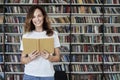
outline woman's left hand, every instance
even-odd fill
[[[47,59],[51,56],[50,55],[48,52],[44,50],[44,51],[41,52],[41,56],[46,59]]]

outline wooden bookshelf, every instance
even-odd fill
[[[59,37],[61,45],[60,49],[61,51],[61,61],[57,63],[53,63],[55,64],[55,70],[65,70],[67,75],[68,75],[68,80],[118,80],[120,77],[120,54],[119,56],[120,50],[120,0],[71,0],[72,4],[66,0],[12,0],[6,0],[3,2],[1,2],[3,0],[0,0],[0,53],[0,61],[1,59],[0,66],[0,75],[4,76],[6,80],[13,79],[17,80],[21,80],[23,73],[23,67],[24,67],[20,62],[20,54],[21,54],[19,50],[21,37],[23,33],[23,26],[27,10],[32,5],[38,5],[43,6],[43,7],[46,11],[50,17],[53,28],[55,30],[59,33]],[[4,60],[1,60],[3,53],[1,48],[4,43],[5,41],[5,56]],[[4,70],[4,66],[2,65],[5,65],[5,72]],[[70,69],[71,66],[71,71]]]

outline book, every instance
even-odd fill
[[[0,17],[0,23],[3,23],[3,18],[5,17],[1,16]]]
[[[24,48],[23,53],[28,54],[36,50],[41,51],[42,51],[46,50],[48,53],[53,54],[54,52],[54,39],[52,38],[42,38],[38,39],[28,38],[23,38],[23,50]]]

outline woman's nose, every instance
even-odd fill
[[[37,18],[36,16],[36,20],[39,20],[38,16]]]

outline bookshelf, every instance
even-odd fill
[[[70,58],[71,60],[71,72],[68,72],[70,71],[66,69],[67,68],[69,67],[69,64],[65,64],[65,68],[66,70],[68,73],[71,73],[71,79],[69,80],[118,80],[120,75],[118,66],[120,65],[119,60],[119,55],[118,46],[120,45],[119,42],[119,38],[118,40],[114,38],[116,37],[119,37],[120,33],[115,31],[119,29],[119,22],[116,21],[119,19],[119,11],[116,10],[119,8],[119,2],[114,3],[116,2],[113,0],[109,0],[112,2],[108,2],[108,0],[105,2],[101,2],[104,0],[100,0],[97,3],[98,0],[78,0],[82,2],[80,2],[76,4],[76,2],[72,3],[73,12],[72,13],[72,28],[74,31],[72,31],[71,39],[71,45],[72,53]],[[62,58],[66,57],[69,58],[69,55],[66,55]],[[78,32],[77,30],[76,32],[76,28],[79,29]],[[66,61],[70,62],[69,59]],[[115,57],[116,55],[117,57],[117,58]],[[115,28],[117,29],[112,29]],[[115,0],[117,1],[119,0]]]
[[[4,15],[3,17],[4,11],[3,6],[4,8],[3,3],[1,0],[0,3],[1,1],[0,6],[0,79],[3,80],[4,78],[4,62],[5,64],[4,59],[4,53],[5,55],[4,48],[4,42],[5,44],[4,39],[4,30],[3,25],[4,27],[3,21]]]
[[[24,66],[20,62],[20,52],[19,50],[21,37],[23,32],[23,26],[27,10],[32,5],[41,5],[46,11],[50,17],[51,22],[54,30],[58,31],[61,44],[60,51],[61,49],[61,61],[57,63],[53,63],[55,64],[55,70],[65,70],[68,78],[68,80],[118,80],[120,77],[120,53],[120,4],[119,6],[120,2],[119,0],[68,0],[6,0],[3,2],[0,0],[0,54],[0,75],[4,77],[4,79],[2,80],[12,80],[10,79],[21,80],[22,78],[23,70]]]

